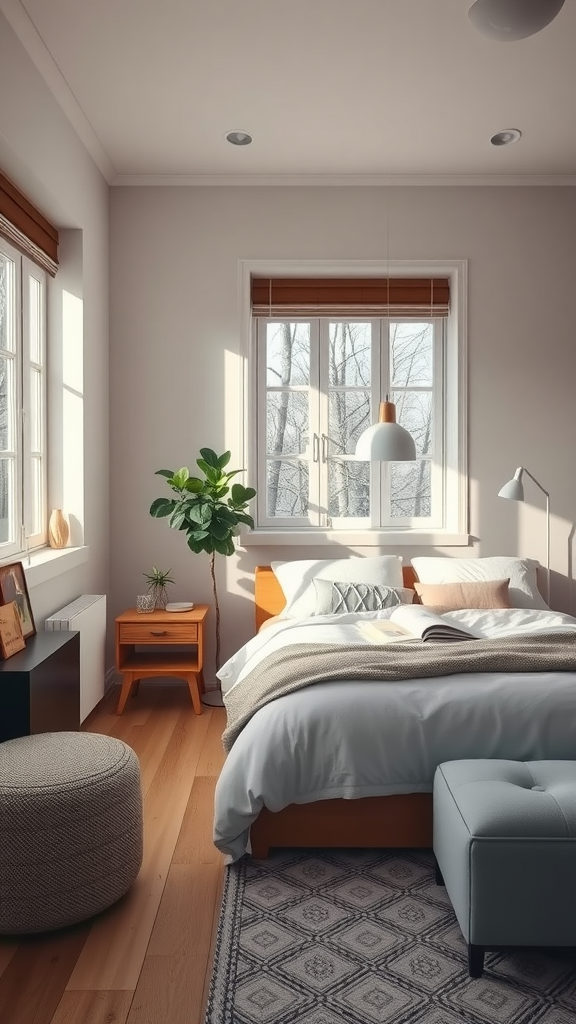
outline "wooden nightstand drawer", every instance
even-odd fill
[[[181,621],[165,622],[136,623],[128,622],[119,624],[119,643],[144,644],[179,644],[198,643],[198,624]]]

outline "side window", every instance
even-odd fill
[[[46,306],[46,275],[42,269],[22,255],[5,240],[0,237],[0,558],[43,544],[46,539]]]

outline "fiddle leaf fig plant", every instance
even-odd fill
[[[150,515],[156,518],[167,518],[169,527],[184,533],[189,548],[195,553],[207,552],[210,557],[210,569],[216,617],[216,668],[220,668],[220,612],[215,571],[215,554],[228,556],[234,553],[234,538],[238,533],[241,524],[253,528],[255,522],[246,510],[256,491],[237,482],[231,484],[232,479],[244,470],[226,470],[232,454],[228,450],[221,455],[208,448],[202,448],[196,464],[203,476],[194,476],[186,466],[177,470],[160,469],[154,474],[163,476],[176,497],[157,498],[150,506]]]

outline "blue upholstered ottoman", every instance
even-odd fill
[[[524,946],[576,946],[576,761],[522,761],[475,759],[442,763],[435,772],[433,798],[433,846],[438,869],[437,882],[444,883],[466,942],[470,976],[478,977],[482,975],[485,949]]]

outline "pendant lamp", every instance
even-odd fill
[[[355,455],[358,460],[367,461],[414,461],[416,457],[416,451],[414,439],[406,429],[396,422],[396,405],[387,399],[379,406],[379,421],[365,430],[359,438],[356,446]]]
[[[468,17],[476,29],[489,38],[499,41],[516,41],[530,36],[539,32],[554,20],[563,6],[565,0],[477,0],[468,11]]]

